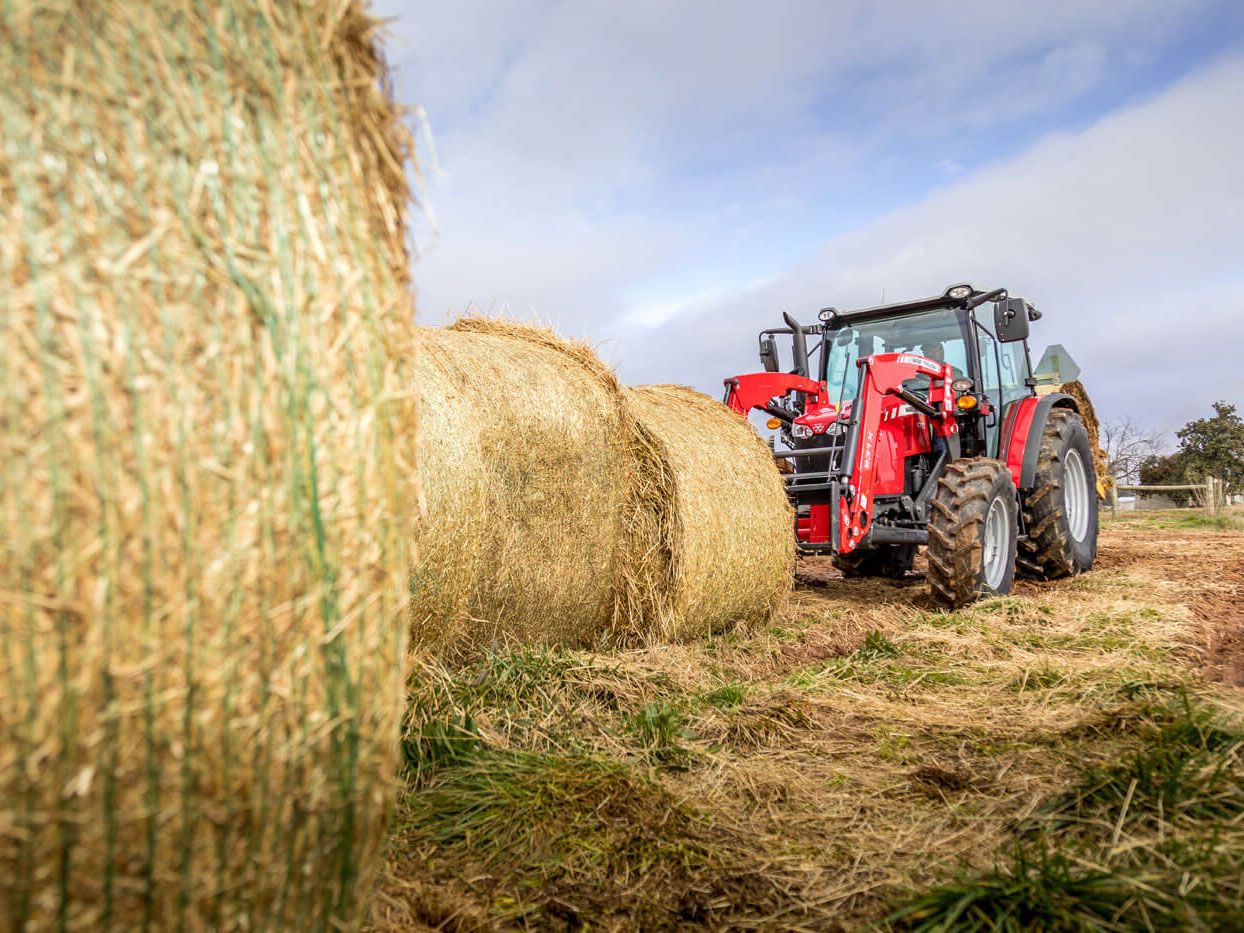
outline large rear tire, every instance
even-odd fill
[[[927,576],[933,598],[947,608],[958,608],[986,595],[1009,594],[1014,580],[1018,533],[1018,497],[1009,469],[1001,460],[976,458],[950,462],[939,480],[932,504],[928,531]]]
[[[1093,566],[1097,550],[1099,504],[1096,493],[1096,481],[1093,452],[1087,431],[1079,414],[1069,409],[1057,408],[1050,412],[1043,433],[1034,487],[1023,499],[1022,505],[1027,537],[1019,544],[1018,565],[1022,575],[1043,579],[1055,579],[1085,572]]]
[[[855,551],[846,555],[836,555],[833,559],[833,565],[847,578],[879,577],[889,579],[902,579],[913,568],[916,551],[916,545],[882,545],[871,549]]]

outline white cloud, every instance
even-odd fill
[[[785,308],[810,312],[826,301],[847,305],[936,291],[953,278],[1003,282],[1050,311],[1039,333],[1072,346],[1107,408],[1130,403],[1135,366],[1120,370],[1116,348],[1136,334],[1108,335],[1122,306],[1155,324],[1169,303],[1192,300],[1185,281],[1215,282],[1234,268],[1228,244],[1239,237],[1239,126],[1230,95],[1240,96],[1238,73],[1223,68],[1091,128],[1035,141],[1045,126],[1082,127],[1081,103],[1109,87],[1117,100],[1128,77],[1155,60],[1206,6],[1205,0],[1077,0],[1025,5],[961,0],[740,3],[579,0],[462,0],[453,4],[381,0],[380,14],[396,15],[392,47],[402,98],[426,105],[447,176],[431,193],[440,226],[439,240],[415,269],[420,317],[431,323],[472,306],[550,321],[569,334],[611,341],[604,350],[631,380],[690,381],[715,392],[721,374],[753,366],[754,332]],[[1204,402],[1167,394],[1148,410],[1165,422]],[[1216,284],[1215,307],[1232,305],[1235,284]],[[1188,374],[1190,364],[1158,357],[1160,370]],[[923,197],[919,204],[876,219],[885,209]],[[1025,153],[981,171],[1003,153]]]
[[[1233,58],[1188,79],[1154,99],[1105,118],[1080,133],[1053,135],[1022,155],[956,183],[912,207],[893,212],[857,232],[834,239],[808,261],[763,287],[698,315],[676,319],[642,338],[643,345],[668,347],[665,353],[630,356],[627,336],[618,343],[625,378],[664,381],[682,378],[714,391],[721,375],[752,368],[752,334],[786,308],[807,317],[826,302],[847,307],[874,303],[883,287],[890,299],[936,293],[949,282],[965,278],[983,286],[1003,285],[1031,299],[1047,313],[1033,333],[1036,344],[1064,342],[1082,365],[1086,380],[1108,414],[1130,413],[1169,428],[1200,412],[1216,397],[1244,399],[1244,265],[1244,123],[1237,118],[1244,91],[1244,60]],[[698,352],[690,364],[684,347],[695,344]]]

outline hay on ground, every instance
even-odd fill
[[[584,646],[605,636],[624,602],[626,514],[632,483],[631,431],[615,377],[586,346],[561,339],[548,329],[504,320],[467,317],[444,329],[420,328],[415,378],[422,418],[419,447],[422,499],[415,532],[416,550],[412,614],[413,646],[448,656],[466,656],[493,645],[559,644]]]
[[[411,353],[404,234],[406,142],[373,39],[376,24],[354,3],[18,3],[0,12],[1,135],[0,140],[0,361],[5,381],[0,407],[0,915],[12,929],[334,928],[356,924],[391,805],[400,705],[410,515],[402,478],[413,468],[413,398],[403,372]]]
[[[657,534],[657,546],[649,550],[644,569],[650,605],[641,634],[655,640],[688,640],[744,623],[768,620],[790,588],[794,559],[793,519],[780,475],[767,448],[747,421],[708,396],[682,386],[656,385],[627,389],[627,399],[641,429],[650,437],[657,452],[657,470],[646,472],[643,486]]]

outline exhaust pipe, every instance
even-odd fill
[[[806,337],[802,327],[789,312],[783,312],[784,321],[791,329],[793,333],[793,350],[795,373],[804,377],[808,377],[808,354]]]

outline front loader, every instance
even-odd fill
[[[787,491],[795,511],[795,537],[801,554],[829,554],[845,576],[901,577],[911,569],[918,548],[926,545],[929,589],[938,603],[955,608],[986,594],[1008,594],[1016,573],[1047,580],[1088,570],[1096,556],[1098,507],[1093,451],[1075,399],[1059,392],[1038,396],[1027,343],[1030,322],[1042,317],[1031,305],[1001,289],[982,291],[958,284],[935,297],[850,311],[822,308],[817,325],[803,325],[785,313],[785,326],[760,332],[761,372],[726,378],[725,404],[742,414],[763,411],[784,445],[774,455],[792,466],[785,471]],[[780,370],[777,337],[790,336],[792,369]]]

